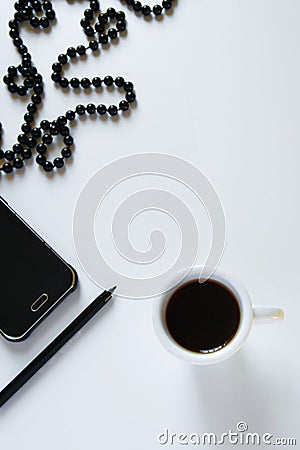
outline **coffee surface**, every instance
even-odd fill
[[[188,350],[199,353],[207,353],[216,351],[228,344],[237,332],[240,321],[240,309],[237,301],[233,293],[221,283],[211,280],[201,283],[197,280],[193,280],[179,287],[171,296],[166,307],[165,318],[165,323],[170,334],[179,345]]]

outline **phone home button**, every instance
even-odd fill
[[[34,312],[38,311],[48,300],[48,295],[45,293],[44,293],[36,300],[34,302],[31,306],[31,310]]]

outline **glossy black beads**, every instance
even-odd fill
[[[142,5],[141,1],[131,0],[125,0],[127,5],[132,8],[132,10],[146,17],[150,16],[152,12],[153,16],[160,16],[163,14],[164,10],[167,11],[171,9],[172,9],[174,0],[163,0],[161,5],[157,4],[151,8],[149,5]]]
[[[17,141],[11,148],[5,151],[0,147],[0,172],[8,174],[23,167],[25,160],[29,160],[36,150],[35,162],[45,171],[49,172],[64,167],[65,160],[71,157],[74,140],[70,133],[69,123],[85,115],[94,115],[114,117],[128,110],[136,98],[133,84],[122,77],[114,77],[110,75],[79,78],[75,77],[68,79],[63,71],[69,69],[66,65],[92,52],[101,51],[101,46],[106,46],[112,41],[117,39],[125,31],[127,26],[124,12],[111,7],[105,11],[100,11],[100,5],[98,0],[89,0],[89,7],[85,9],[84,16],[80,22],[84,32],[90,39],[86,45],[69,46],[64,52],[59,54],[56,61],[52,65],[51,79],[59,86],[64,89],[94,89],[101,93],[100,88],[111,90],[116,89],[118,93],[123,93],[123,98],[115,105],[109,105],[89,103],[86,105],[80,104],[51,121],[43,119],[36,125],[37,115],[44,97],[44,89],[43,78],[34,65],[28,49],[20,35],[21,24],[25,23],[35,29],[47,29],[56,16],[51,1],[47,0],[17,0],[14,5],[15,11],[14,19],[9,22],[9,34],[21,60],[19,65],[9,66],[3,80],[8,90],[11,94],[23,97],[28,97],[29,101],[25,110]],[[127,5],[133,6],[133,10],[140,14],[147,15],[158,13],[159,9],[143,6],[140,1],[126,0]],[[63,140],[64,145],[59,156],[54,157],[53,162],[49,161],[47,156],[49,147],[55,144],[57,137]],[[172,5],[172,1],[165,0],[160,8],[167,10]],[[0,122],[0,145],[2,138],[2,126]]]

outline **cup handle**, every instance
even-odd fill
[[[253,322],[254,324],[267,323],[273,323],[277,321],[282,321],[284,318],[284,311],[281,309],[276,307],[262,306],[254,306],[253,309]]]

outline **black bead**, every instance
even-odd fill
[[[105,105],[101,104],[97,106],[97,113],[100,115],[105,115],[107,111],[107,109]]]
[[[154,15],[159,16],[162,12],[162,7],[160,5],[157,5],[153,6],[153,11]]]
[[[37,73],[36,72],[33,76],[33,79],[36,84],[42,84],[42,80],[43,82],[41,74]]]
[[[66,113],[66,117],[69,121],[73,121],[75,118],[75,112],[71,110],[68,110]]]
[[[64,116],[62,115],[58,117],[57,120],[57,121],[60,126],[62,126],[66,125],[67,121],[67,118]]]
[[[26,114],[25,112],[24,118],[25,122],[30,123],[32,123],[34,121],[34,117],[32,113],[27,112]]]
[[[40,128],[36,127],[34,127],[31,131],[32,136],[36,138],[39,138],[41,136],[41,132]]]
[[[90,8],[94,11],[96,12],[99,11],[100,6],[98,0],[92,0],[90,3]]]
[[[92,40],[91,42],[90,40],[89,46],[92,51],[97,51],[99,47],[99,45],[97,41],[96,40]]]
[[[117,30],[114,28],[110,28],[107,33],[110,38],[111,40],[112,38],[112,40],[117,38]]]
[[[51,79],[55,82],[59,82],[61,78],[61,77],[59,72],[53,72],[51,76]]]
[[[17,68],[15,66],[12,66],[8,67],[7,71],[9,75],[13,77],[17,75]]]
[[[62,168],[64,166],[64,162],[63,158],[57,157],[56,157],[53,162],[54,162],[54,166],[57,168]]]
[[[67,64],[68,60],[67,56],[64,54],[60,54],[58,57],[59,64],[60,62],[63,65]]]
[[[39,11],[41,11],[41,2],[39,0],[35,0],[32,2],[32,6],[34,10],[38,12]]]
[[[48,10],[52,10],[52,3],[50,1],[46,0],[45,2],[44,0],[43,6],[42,4],[44,10],[46,11]]]
[[[15,38],[19,36],[19,31],[16,29],[11,29],[9,33],[9,36],[14,39]]]
[[[40,21],[38,17],[34,16],[35,17],[31,17],[30,22],[31,26],[35,28],[39,27],[40,25]]]
[[[49,24],[49,19],[46,17],[41,17],[40,21],[40,25],[44,28],[45,28],[45,29],[49,27],[50,23]]]
[[[50,20],[54,20],[56,16],[55,12],[54,10],[50,10],[46,12],[46,17]]]
[[[92,20],[94,16],[93,11],[89,8],[85,10],[84,13],[85,18],[89,19],[87,20]]]
[[[13,162],[13,166],[17,169],[21,169],[22,168],[24,164],[22,159],[20,158],[15,158]]]
[[[23,133],[28,134],[31,132],[31,127],[29,123],[25,123],[23,124],[22,124],[21,128],[23,132]]]
[[[99,42],[104,45],[108,43],[108,36],[106,34],[102,33],[99,36]]]
[[[50,133],[53,137],[54,136],[58,135],[59,132],[58,127],[59,126],[51,124],[50,127]]]
[[[120,88],[121,87],[124,85],[124,81],[125,82],[123,77],[117,77],[115,80],[115,85]]]
[[[133,6],[132,4],[134,11],[139,12],[141,11],[142,7],[142,5],[140,1],[134,1]]]
[[[85,33],[88,37],[90,37],[94,35],[94,31],[93,27],[89,26],[84,29]]]
[[[9,85],[12,81],[13,83],[13,78],[11,76],[7,75],[6,74],[3,78],[3,82],[7,85]]]
[[[168,10],[172,8],[172,1],[168,0],[163,0],[162,5],[165,10]]]
[[[23,2],[21,1],[19,1],[15,3],[14,6],[16,11],[22,11],[22,10],[24,6]]]
[[[105,24],[103,24],[100,22],[96,22],[95,25],[95,29],[97,33],[103,33],[105,30]]]
[[[37,142],[35,138],[31,137],[29,137],[28,140],[27,144],[29,148],[35,148],[37,144]]]
[[[62,65],[60,63],[56,62],[52,64],[52,70],[55,72],[60,72],[62,69]]]
[[[36,158],[37,165],[38,164],[43,166],[44,165],[46,161],[46,156],[45,158],[44,154],[38,154]]]
[[[33,80],[30,78],[28,78],[24,80],[24,86],[28,89],[29,89],[33,88],[34,84]]]
[[[10,20],[8,24],[9,26],[9,28],[18,28],[18,22],[14,20]]]
[[[79,45],[76,50],[77,52],[80,56],[85,55],[86,51],[86,49],[84,45]]]
[[[85,107],[82,105],[80,104],[76,106],[76,113],[79,115],[84,115],[85,113]]]
[[[76,51],[74,47],[69,47],[67,50],[67,55],[72,58],[74,58],[76,55]]]
[[[11,161],[14,159],[14,152],[12,150],[9,150],[5,151],[5,152],[4,156],[6,160]]]
[[[41,102],[41,96],[39,94],[35,93],[31,96],[31,101],[36,104],[40,104]]]
[[[98,17],[98,19],[100,23],[105,24],[108,22],[108,15],[104,13],[100,13]]]
[[[18,48],[23,44],[23,40],[22,39],[18,37],[19,38],[15,38],[13,41],[14,46],[17,48]]]
[[[42,139],[43,143],[47,144],[48,145],[52,143],[53,139],[51,135],[50,134],[47,134],[43,135]]]
[[[26,148],[24,148],[21,153],[21,154],[24,160],[25,159],[30,159],[32,157],[32,153],[30,149]]]
[[[68,136],[70,132],[70,130],[67,126],[63,126],[60,130],[61,137],[62,136]]]
[[[117,115],[118,111],[118,110],[117,106],[113,105],[110,105],[108,108],[108,113],[112,116],[113,116]]]
[[[27,94],[27,90],[25,86],[21,85],[17,87],[17,91],[18,95],[23,96],[25,96]]]
[[[107,77],[106,75],[104,79],[104,83],[107,87],[108,85],[108,87],[113,85],[114,81],[112,77],[108,75]]]
[[[92,79],[92,83],[94,87],[98,88],[100,87],[102,83],[101,78],[97,77],[95,77]]]
[[[64,158],[70,158],[72,153],[71,152],[70,148],[68,147],[66,147],[62,149],[61,154]]]
[[[18,144],[14,144],[12,148],[14,152],[14,153],[19,154],[22,150],[23,148],[21,144],[17,143]]]
[[[94,114],[96,110],[96,108],[94,104],[91,103],[87,105],[86,109],[88,113],[89,114]]]
[[[28,52],[28,48],[24,45],[23,44],[19,46],[18,49],[19,53],[22,55],[26,54]]]
[[[33,103],[29,103],[27,106],[27,111],[28,111],[34,114],[35,113],[37,112],[37,106]]]
[[[0,159],[1,161],[4,157],[4,152],[1,148],[0,150]]]
[[[91,81],[87,78],[83,78],[80,82],[81,87],[85,89],[88,89],[91,85]]]
[[[46,161],[43,166],[43,167],[46,172],[50,172],[52,171],[54,167],[52,163],[50,161]]]
[[[88,19],[84,18],[80,21],[80,25],[83,26],[81,27],[85,29],[86,28],[89,26],[90,26],[90,21]]]
[[[44,155],[47,151],[47,146],[45,144],[41,143],[39,143],[36,148],[37,152],[42,155]]]
[[[107,17],[114,18],[116,14],[116,12],[114,8],[111,7],[107,9],[106,14],[109,16]]]
[[[126,96],[126,100],[130,103],[134,102],[136,100],[136,96],[134,92],[133,91],[129,91],[128,93],[127,91],[125,98]]]
[[[133,83],[129,81],[125,82],[123,86],[124,90],[128,92],[128,91],[132,91],[134,88]]]
[[[22,58],[22,63],[24,67],[30,68],[32,64],[31,58],[27,57],[29,56],[24,56],[24,54]],[[29,55],[28,53],[27,55]]]
[[[116,12],[116,18],[118,21],[122,21],[125,20],[125,13],[123,11],[120,11]],[[132,1],[131,6],[133,6],[133,2]]]
[[[42,85],[38,83],[36,83],[33,88],[35,93],[42,94],[44,91],[44,89]]]
[[[25,78],[26,76],[26,78],[30,76],[31,72],[29,68],[27,67],[22,67],[20,68],[20,72]]]
[[[20,144],[26,144],[27,142],[27,138],[26,134],[22,134],[18,135],[17,139]]]
[[[11,173],[13,170],[13,165],[12,167],[11,163],[7,163],[9,162],[5,163],[4,163],[2,167],[2,170],[7,174]]]
[[[70,81],[70,83],[71,87],[75,89],[79,87],[80,83],[79,79],[75,77],[73,77]]]
[[[127,111],[129,108],[129,104],[126,100],[122,100],[119,104],[119,107],[121,111]]]
[[[63,88],[67,88],[69,84],[69,82],[67,78],[63,77],[59,80],[60,87],[61,86]]]
[[[14,83],[10,83],[8,86],[8,91],[11,93],[16,93],[17,91],[17,85]]]
[[[67,146],[71,146],[72,145],[74,141],[72,136],[68,135],[69,136],[65,136],[63,142],[64,140],[64,144]]]
[[[40,124],[41,128],[44,130],[48,130],[50,126],[50,122],[47,120],[42,120]]]
[[[116,27],[120,32],[125,30],[126,28],[126,22],[122,20],[123,21],[119,21],[116,23]]]

